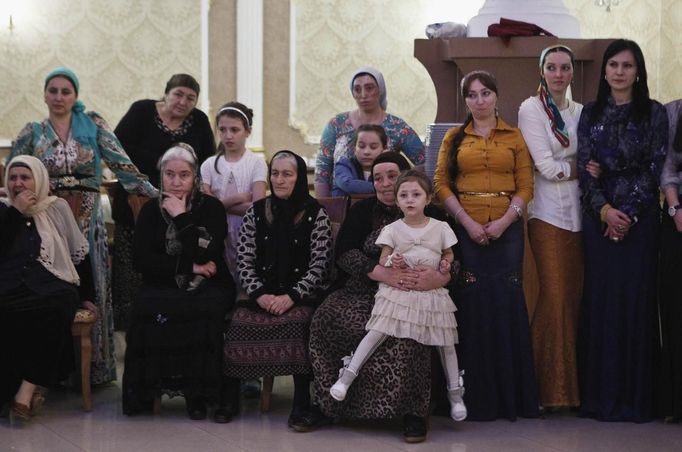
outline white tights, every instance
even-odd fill
[[[350,362],[347,368],[355,375],[357,375],[367,360],[388,337],[388,335],[374,330],[370,330],[361,341],[356,349]],[[448,386],[448,390],[452,390],[459,387],[459,370],[457,357],[454,345],[448,345],[437,347]]]

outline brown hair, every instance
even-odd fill
[[[193,90],[198,96],[200,92],[200,86],[196,79],[190,75],[181,73],[179,74],[174,74],[168,81],[165,88],[164,94],[168,94],[171,90],[177,87],[184,87]]]
[[[221,105],[215,118],[215,127],[218,128],[218,122],[222,116],[239,119],[242,123],[245,130],[250,131],[253,123],[253,110],[241,103],[234,101]],[[217,157],[214,161],[214,168],[217,173],[220,174],[218,167],[219,157],[225,154],[225,150],[222,142],[218,144]]]
[[[427,196],[431,196],[433,193],[433,185],[431,181],[426,174],[419,170],[412,168],[414,169],[409,169],[402,172],[397,179],[394,187],[395,195],[397,196],[400,187],[403,183],[408,182],[417,182],[420,187],[426,192]]]
[[[385,130],[382,126],[378,125],[370,124],[361,124],[357,129],[355,136],[354,145],[357,146],[358,139],[361,132],[373,132],[377,134],[381,142],[384,149],[388,148],[388,138]]]
[[[464,123],[460,127],[453,140],[451,148],[449,151],[447,169],[451,186],[451,190],[456,184],[456,178],[459,171],[457,163],[457,159],[459,148],[464,137],[466,127],[473,121],[473,117],[469,111]],[[461,82],[461,94],[463,98],[466,98],[472,83],[477,80],[484,86],[492,91],[497,95],[498,93],[496,78],[489,72],[480,70],[476,70],[465,75]]]
[[[253,110],[241,103],[233,101],[223,105],[219,108],[215,118],[216,126],[221,116],[226,116],[240,120],[246,130],[251,130],[253,123]]]

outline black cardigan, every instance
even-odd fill
[[[193,146],[200,164],[209,157],[215,154],[216,149],[213,132],[206,114],[195,108],[189,113],[193,124],[184,135],[174,136],[160,129],[156,122],[156,100],[147,99],[134,102],[128,111],[118,124],[114,132],[132,161],[138,168],[140,172],[148,176],[150,181],[155,187],[159,187],[159,173],[157,165],[159,159],[174,143],[183,142]],[[119,183],[112,208],[112,215],[116,223],[133,227],[133,222],[132,212],[127,202],[127,193]]]
[[[0,294],[4,294],[22,285],[41,295],[48,295],[74,285],[60,279],[47,270],[38,260],[40,253],[41,238],[32,218],[23,216],[16,208],[0,203],[0,268]],[[84,259],[75,266],[80,278],[80,283],[78,291],[81,301],[94,301],[95,297],[91,265],[87,254]]]
[[[175,277],[177,273],[187,274],[192,273],[193,263],[202,264],[212,260],[216,265],[218,271],[209,281],[235,287],[224,260],[224,243],[227,233],[224,208],[221,202],[215,198],[199,194],[200,202],[190,211],[181,214],[172,219],[178,231],[178,239],[182,242],[183,253],[178,256],[172,256],[166,253],[165,244],[165,235],[168,226],[161,213],[158,199],[153,199],[146,203],[141,210],[135,230],[133,253],[133,261],[135,270],[141,273],[145,284],[154,286],[177,287]],[[198,226],[203,226],[212,237],[210,245],[205,249],[198,247]]]

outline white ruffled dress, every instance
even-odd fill
[[[423,344],[436,346],[453,345],[458,342],[457,327],[454,313],[456,308],[446,288],[439,288],[426,291],[404,291],[380,282],[375,298],[375,304],[365,329],[378,331],[393,337],[410,338]],[[457,243],[457,238],[448,224],[431,218],[424,228],[411,228],[400,219],[384,227],[375,243],[380,246],[387,245],[393,248],[394,252],[401,253],[410,267],[425,265],[438,269],[442,254],[442,250],[450,247]]]

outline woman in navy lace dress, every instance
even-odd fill
[[[578,337],[578,368],[582,414],[599,420],[644,422],[651,419],[653,399],[653,353],[656,336],[655,309],[655,286],[660,214],[658,185],[666,152],[668,124],[665,108],[649,97],[646,67],[641,50],[635,42],[621,39],[610,44],[604,54],[597,100],[586,105],[581,116],[578,132],[578,171],[582,194],[585,265],[585,282]],[[591,158],[600,163],[601,173],[595,178],[584,169]]]

